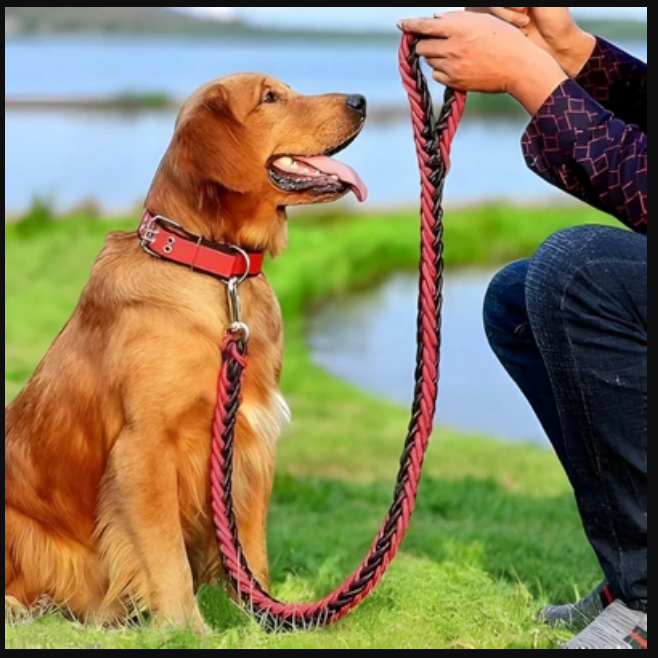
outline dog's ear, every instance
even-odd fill
[[[250,178],[249,163],[255,164],[257,160],[257,151],[251,141],[247,130],[234,114],[228,92],[223,86],[217,85],[207,92],[199,103],[179,122],[172,146],[174,152],[177,169],[183,168],[190,171],[178,171],[182,175],[191,175],[196,177],[199,183],[213,183],[233,192],[246,193],[250,191]]]
[[[206,93],[204,100],[206,108],[220,115],[235,118],[228,91],[225,86],[218,84]]]
[[[233,116],[232,106],[230,102],[228,90],[222,84],[218,84],[214,86],[196,94],[185,105],[179,114],[176,123],[176,129],[177,131],[187,126],[191,120],[198,117],[203,111]]]

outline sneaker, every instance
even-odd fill
[[[645,612],[631,610],[624,604],[620,602],[615,602],[606,609],[593,623],[571,642],[564,647],[566,649],[648,649],[648,616]]]
[[[607,584],[603,584],[588,596],[575,604],[556,606],[549,606],[540,613],[540,620],[547,625],[553,627],[564,626],[580,630],[585,628],[594,621],[614,602],[615,598]]]

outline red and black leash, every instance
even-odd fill
[[[393,503],[382,528],[367,556],[351,577],[333,593],[317,603],[290,605],[275,600],[260,586],[251,573],[239,541],[232,499],[232,479],[236,422],[240,408],[243,377],[247,363],[247,345],[241,333],[228,333],[222,346],[223,364],[219,380],[219,391],[213,431],[212,470],[212,504],[217,536],[224,565],[232,584],[244,604],[268,630],[310,629],[329,625],[340,620],[362,603],[379,584],[400,548],[415,508],[423,463],[432,431],[438,394],[444,266],[443,253],[443,195],[445,182],[450,166],[451,147],[465,108],[466,95],[448,90],[440,117],[435,117],[431,95],[416,52],[416,40],[411,36],[404,36],[400,50],[400,67],[404,86],[409,95],[422,184],[421,210],[422,232],[421,271],[416,384],[411,423],[403,454]]]

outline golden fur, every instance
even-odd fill
[[[76,310],[23,392],[5,411],[5,605],[32,607],[44,597],[84,620],[119,621],[139,611],[149,611],[158,623],[204,630],[194,593],[199,584],[220,581],[222,574],[210,516],[208,476],[211,428],[220,358],[218,346],[228,324],[225,286],[221,282],[145,255],[134,234],[109,234]],[[267,168],[273,157],[283,155],[317,155],[341,146],[359,133],[364,119],[347,106],[345,96],[302,97],[281,83],[259,74],[246,74],[215,81],[196,92],[182,109],[173,139],[156,176],[146,204],[151,213],[171,217],[205,238],[279,255],[288,242],[285,206],[330,201],[343,194],[285,193],[271,183]],[[240,535],[251,569],[264,585],[268,580],[265,526],[273,479],[276,441],[289,412],[277,388],[282,365],[283,327],[277,299],[264,277],[248,280],[242,288],[244,316],[251,329],[250,356],[237,432],[234,493]]]

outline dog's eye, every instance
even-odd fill
[[[264,104],[272,104],[277,103],[279,99],[277,95],[273,91],[269,90],[263,97],[261,103]]]

